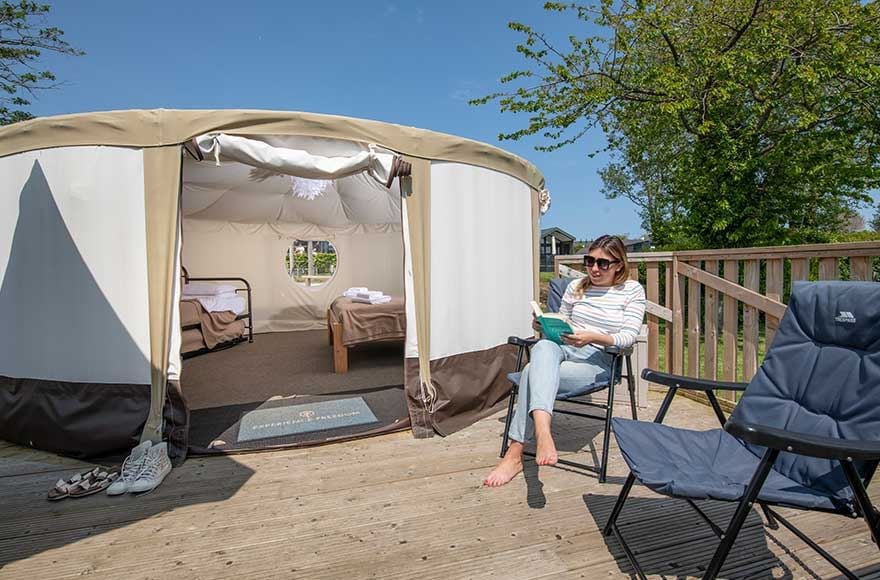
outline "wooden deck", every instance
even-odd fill
[[[56,480],[86,464],[0,443],[0,579],[97,578],[294,578],[321,579],[394,578],[625,578],[631,570],[616,542],[599,534],[626,472],[618,453],[613,450],[610,483],[600,486],[593,475],[527,464],[525,476],[500,489],[481,488],[481,478],[495,461],[502,426],[497,415],[446,439],[414,440],[406,433],[317,448],[190,460],[172,473],[158,490],[142,497],[100,495],[50,504],[44,494]],[[657,496],[637,487],[621,519],[622,528],[640,552],[644,567],[653,577],[698,577],[716,545],[714,536],[685,503]],[[756,512],[751,515],[721,576],[728,578],[836,578],[835,570],[789,532],[764,529]],[[846,564],[865,577],[880,577],[880,552],[871,542],[864,523],[828,515],[791,512],[794,521]],[[679,397],[667,422],[699,428],[714,426],[707,408]],[[597,433],[575,430],[572,417],[557,416],[559,448],[570,454]],[[733,512],[730,504],[709,504],[708,511],[721,523]],[[660,397],[652,392],[645,416],[652,416]],[[589,460],[591,451],[575,454]]]

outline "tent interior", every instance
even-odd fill
[[[395,154],[368,144],[334,139],[292,136],[247,138],[222,136],[202,136],[186,147],[182,171],[180,264],[191,278],[242,278],[250,284],[253,339],[180,361],[180,386],[190,409],[190,451],[217,452],[321,442],[408,428],[409,421],[404,393],[404,340],[372,340],[350,348],[349,371],[343,374],[334,373],[334,350],[328,334],[328,307],[350,287],[367,288],[403,300],[405,259],[399,179],[386,186]],[[188,338],[185,330],[171,351],[178,351]],[[183,280],[175,290],[178,298],[187,298]],[[174,325],[182,324],[179,311]]]

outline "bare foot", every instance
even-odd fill
[[[539,465],[553,466],[558,462],[558,453],[551,435],[549,433],[537,436],[536,463]]]
[[[535,409],[532,413],[535,426],[535,433],[537,442],[536,447],[536,463],[540,466],[550,466],[555,465],[558,461],[558,454],[551,433],[551,424],[552,416],[549,412],[539,409]]]
[[[490,473],[483,481],[484,485],[490,487],[499,487],[504,485],[510,481],[519,473],[523,470],[523,464],[520,456],[512,456],[509,452]]]

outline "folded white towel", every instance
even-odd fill
[[[369,299],[378,298],[384,296],[384,293],[381,291],[369,291],[365,292],[359,292],[357,295],[358,298],[362,298]]]
[[[365,287],[352,287],[348,289],[347,289],[345,293],[351,293],[355,294],[361,292],[367,292],[369,288]]]
[[[183,296],[232,296],[236,295],[236,286],[228,284],[217,284],[196,282],[192,282],[184,285],[182,292]]]
[[[382,296],[368,297],[356,297],[352,298],[352,302],[370,304],[382,304],[390,302],[392,298],[391,296],[383,295]]]

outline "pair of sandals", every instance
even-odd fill
[[[91,495],[107,489],[120,475],[119,467],[111,468],[96,467],[88,471],[78,473],[66,480],[60,478],[47,495],[47,500],[55,501],[70,497],[75,498]]]

